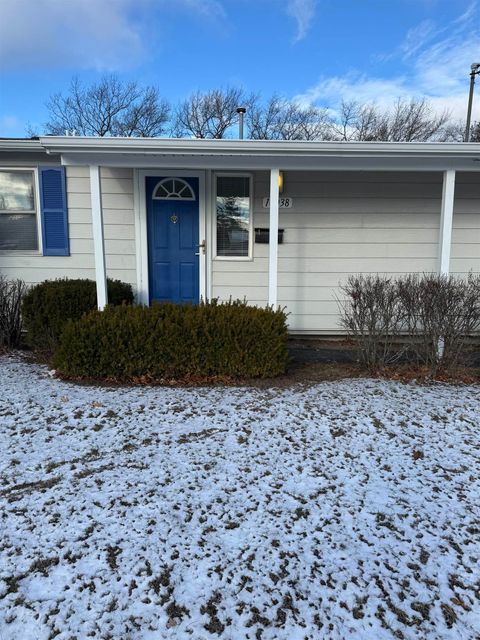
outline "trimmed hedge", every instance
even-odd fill
[[[24,298],[22,312],[24,327],[27,332],[27,343],[38,349],[54,350],[57,345],[64,327],[69,320],[76,320],[97,307],[96,285],[94,281],[86,279],[59,279],[43,282],[32,287]],[[133,303],[133,294],[131,285],[117,280],[107,279],[108,304],[117,305]]]
[[[71,377],[108,378],[125,381],[142,378],[146,380],[159,380],[167,378],[212,377],[271,377],[284,372],[288,361],[286,315],[282,310],[256,308],[239,301],[224,303],[213,302],[190,305],[161,304],[153,307],[108,307],[102,312],[93,312],[66,326],[53,362],[61,374]]]

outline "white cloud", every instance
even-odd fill
[[[19,120],[16,116],[10,115],[0,116],[0,131],[5,132],[5,134],[10,134],[18,130],[21,124]]]
[[[316,0],[289,0],[287,7],[287,13],[295,19],[296,23],[296,33],[293,42],[295,43],[303,39],[306,35],[310,27],[315,14],[316,4]]]
[[[423,22],[407,33],[403,42],[388,56],[383,56],[383,60],[397,60],[405,72],[395,74],[389,73],[387,77],[372,77],[353,69],[343,76],[322,78],[312,87],[296,98],[303,103],[316,103],[328,106],[335,111],[342,100],[356,100],[363,103],[374,102],[383,107],[388,108],[399,98],[426,97],[437,111],[449,110],[454,118],[464,120],[468,90],[470,64],[480,58],[480,21],[477,3],[473,3],[464,14],[447,26],[440,28],[432,22]],[[476,97],[476,110],[479,110],[480,97]]]
[[[178,4],[183,4],[188,9],[193,10],[207,18],[224,18],[226,14],[222,3],[218,0],[177,0]]]
[[[469,20],[474,19],[478,19],[477,11],[478,7],[478,3],[477,0],[473,0],[467,8],[464,13],[459,16],[454,22],[454,24],[468,23]]]
[[[405,58],[409,58],[415,55],[420,49],[426,45],[426,43],[434,37],[437,31],[434,22],[430,20],[424,20],[418,25],[408,31],[404,40],[400,46],[400,50]]]
[[[147,18],[163,4],[174,10],[182,9],[205,18],[225,17],[223,6],[219,0],[176,0],[174,4],[165,0],[0,0],[0,69],[4,70],[61,67],[74,67],[78,69],[119,70],[137,65],[146,55],[150,41],[145,35],[145,26],[152,22]]]
[[[137,27],[129,18],[129,12],[134,5],[134,0],[2,0],[0,8],[0,67],[5,69],[57,67],[76,66],[82,68],[95,68],[114,69],[131,61],[136,62],[141,56],[143,52],[142,40]]]

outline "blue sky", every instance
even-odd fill
[[[336,109],[342,98],[376,102],[386,107],[400,96],[427,96],[438,111],[448,107],[456,118],[465,116],[470,63],[480,62],[480,0],[61,0],[0,0],[0,136],[24,136],[28,124],[38,131],[48,115],[44,105],[51,93],[67,90],[72,75],[77,75],[87,83],[99,78],[104,72],[116,72],[123,78],[158,85],[163,95],[172,102],[180,101],[193,91],[229,85],[241,85],[247,90],[267,96],[275,92],[287,97]],[[480,119],[480,81],[474,108],[474,118]]]

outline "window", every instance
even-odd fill
[[[216,257],[241,257],[246,258],[250,257],[251,235],[251,181],[249,176],[227,175],[216,177]]]
[[[34,175],[32,170],[0,170],[0,250],[38,250],[38,232],[34,190]]]
[[[160,200],[169,199],[195,200],[195,194],[192,188],[185,180],[178,178],[165,178],[158,183],[154,190],[153,199],[162,199]]]

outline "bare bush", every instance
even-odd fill
[[[470,337],[480,330],[480,277],[470,274],[466,280],[444,275],[423,274],[406,276],[398,280],[398,291],[404,313],[404,331],[409,338],[410,348],[416,356],[418,363],[427,366],[433,376],[440,369],[449,370],[457,367],[462,356],[466,351],[466,344]]]
[[[341,308],[341,325],[354,340],[357,346],[359,359],[364,366],[373,371],[381,369],[397,360],[401,355],[394,346],[402,327],[403,315],[395,281],[378,275],[358,275],[349,277],[346,284],[339,286],[345,298],[339,301]]]
[[[13,348],[19,346],[21,338],[22,325],[21,312],[21,307],[22,301],[27,289],[25,283],[21,280],[8,281],[5,277],[0,276],[0,347]]]
[[[444,275],[424,274],[420,275],[408,275],[395,279],[379,276],[352,276],[340,287],[345,299],[340,302],[341,310],[340,323],[357,345],[360,360],[369,370],[377,370],[397,361],[407,352],[414,357],[418,365],[427,366],[430,376],[435,376],[439,370],[454,370],[467,352],[467,344],[471,337],[480,331],[480,276],[470,275],[466,280]]]

